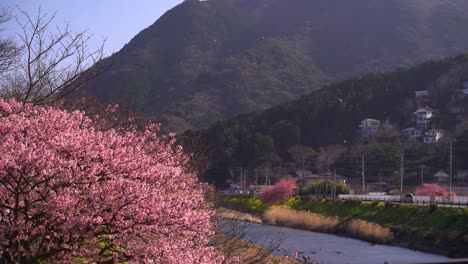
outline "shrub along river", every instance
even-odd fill
[[[327,234],[301,230],[291,228],[248,223],[245,227],[245,236],[243,240],[250,242],[259,246],[267,247],[271,241],[277,239],[278,235],[283,236],[284,240],[279,248],[273,254],[282,256],[287,252],[299,252],[300,256],[309,256],[311,260],[316,261],[321,264],[330,264],[341,263],[358,264],[413,263],[441,262],[451,260],[448,257],[416,251],[401,247],[375,244],[359,240]]]

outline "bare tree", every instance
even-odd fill
[[[319,149],[319,153],[317,159],[317,161],[319,165],[324,164],[326,165],[326,170],[329,175],[330,175],[330,165],[332,165],[346,152],[346,148],[342,145],[330,145]]]
[[[306,167],[307,162],[311,160],[317,156],[317,152],[312,149],[311,147],[299,145],[294,145],[288,149],[289,154],[290,154],[294,161],[296,166],[299,165],[304,170]]]
[[[0,75],[10,70],[14,64],[18,61],[21,48],[14,41],[13,37],[5,37],[0,39]],[[4,7],[0,7],[0,25],[4,24],[11,19],[11,9]],[[0,36],[5,32],[4,28],[0,27]]]
[[[19,62],[15,70],[4,75],[2,79],[6,95],[16,98],[24,103],[29,102],[37,104],[47,104],[62,98],[70,93],[79,89],[88,81],[103,71],[103,67],[100,63],[102,58],[104,41],[101,46],[94,49],[89,49],[88,44],[91,37],[86,31],[74,32],[70,29],[68,24],[62,27],[52,25],[55,15],[49,15],[40,9],[34,17],[18,8],[24,19],[24,23],[17,19],[20,29],[17,40],[22,48],[19,57]],[[54,32],[50,29],[55,27]]]

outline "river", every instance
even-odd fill
[[[257,245],[265,247],[280,234],[284,240],[278,250],[273,254],[282,256],[287,252],[300,252],[300,255],[305,255],[321,264],[362,264],[425,263],[451,260],[448,257],[416,251],[401,247],[375,244],[359,240],[327,234],[295,229],[291,228],[265,225],[249,223],[245,225],[246,234],[243,240],[251,242]]]

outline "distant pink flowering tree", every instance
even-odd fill
[[[282,179],[275,184],[275,185],[267,187],[261,190],[260,194],[260,198],[263,203],[270,204],[276,204],[292,196],[294,192],[294,189],[298,187],[297,186],[296,180],[290,179]]]
[[[143,131],[138,131],[133,128],[121,129],[99,129],[96,123],[79,111],[67,112],[48,107],[39,107],[0,98],[0,257],[11,263],[36,263],[40,260],[61,263],[73,263],[78,258],[97,263],[220,263],[224,259],[211,247],[206,246],[209,238],[213,233],[209,222],[213,212],[204,199],[204,188],[194,175],[184,172],[185,159],[181,148],[174,145],[174,136],[166,137],[158,135],[158,125],[150,125]]]
[[[426,183],[416,189],[415,194],[417,195],[434,197],[439,196],[448,196],[448,188],[443,186],[441,186],[435,183],[433,184]],[[456,193],[452,192],[451,194],[454,198],[455,194]]]

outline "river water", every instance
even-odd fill
[[[363,264],[426,263],[442,261],[448,261],[450,258],[443,256],[421,252],[397,246],[380,245],[354,239],[327,234],[295,229],[291,228],[265,225],[249,223],[245,225],[245,236],[243,240],[251,242],[257,245],[265,247],[280,236],[284,239],[279,248],[274,254],[282,256],[288,253],[299,252],[300,256],[305,255],[321,264]]]

